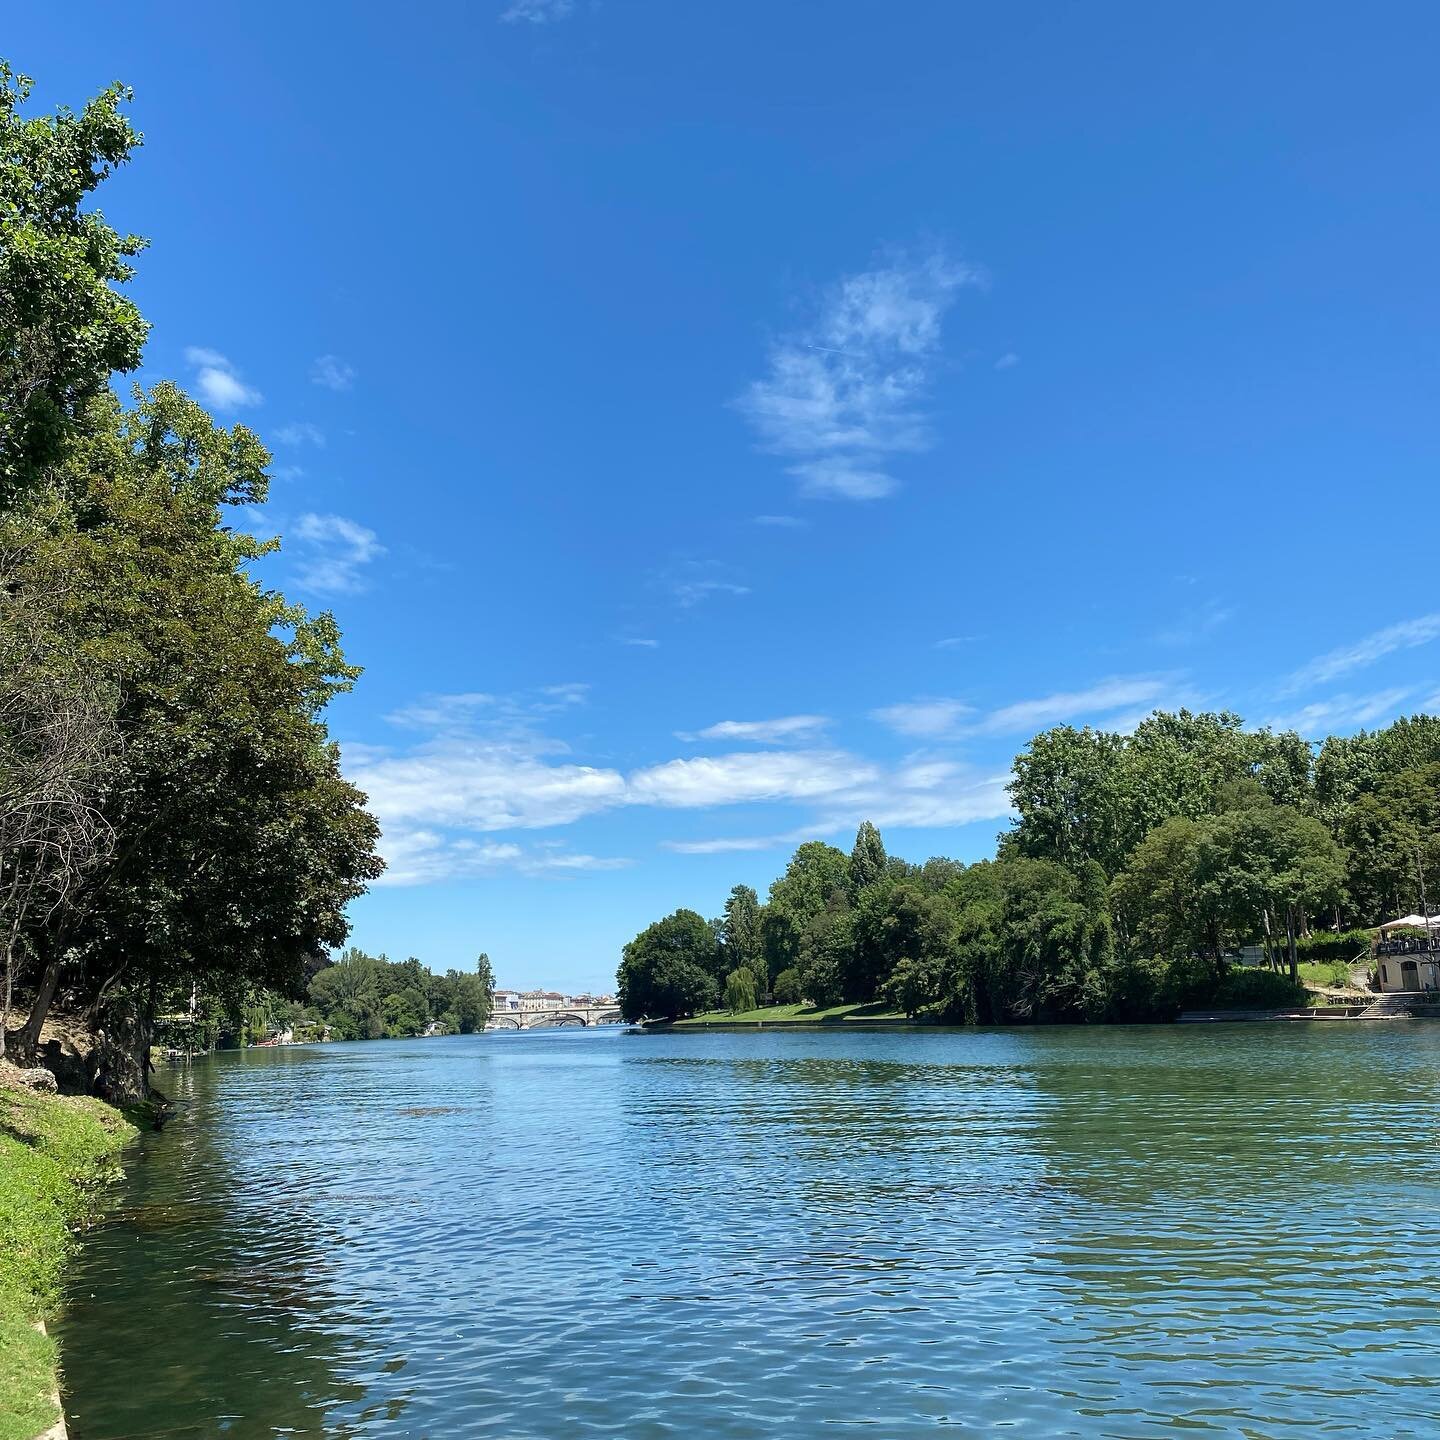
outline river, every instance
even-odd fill
[[[72,1440],[201,1436],[626,1437],[902,1436],[954,1425],[958,1433],[1130,1437],[1172,1434],[1434,1436],[1440,1423],[1440,1159],[1436,1159],[1440,1024],[1388,1024],[660,1035],[567,1030],[229,1053],[159,1076],[182,1110],[166,1130],[139,1143],[112,1220],[89,1235],[61,1333]]]

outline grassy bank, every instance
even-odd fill
[[[822,1024],[907,1023],[907,1015],[882,1004],[844,1004],[828,1007],[817,1007],[804,1004],[777,1005],[741,1012],[713,1011],[675,1022],[673,1028],[702,1028],[719,1025],[752,1026]]]
[[[74,1244],[73,1231],[93,1216],[98,1187],[118,1171],[118,1151],[136,1131],[117,1110],[92,1098],[37,1095],[6,1087],[0,1075],[0,1440],[30,1440],[60,1418],[53,1396],[57,1387],[55,1342],[34,1329],[35,1322],[50,1315],[58,1303],[65,1266]]]

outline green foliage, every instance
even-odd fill
[[[741,967],[730,972],[726,977],[723,996],[724,1008],[732,1013],[738,1013],[753,1010],[757,1003],[754,973],[747,967]]]
[[[617,994],[622,1015],[626,1020],[673,1018],[713,1008],[720,996],[717,972],[723,964],[723,951],[710,924],[694,911],[682,909],[648,927],[625,947],[617,977]]]
[[[737,885],[732,890],[726,902],[720,929],[720,937],[726,964],[733,968],[742,967],[752,971],[757,995],[763,995],[769,988],[769,968],[764,949],[763,914],[756,891],[749,886]]]
[[[775,978],[773,986],[773,995],[777,1004],[788,1005],[800,1003],[804,998],[799,971],[792,967],[780,972]]]
[[[132,278],[131,260],[144,246],[138,237],[116,233],[97,210],[83,208],[87,199],[141,141],[120,109],[132,97],[124,87],[115,84],[87,103],[78,115],[63,107],[52,116],[22,117],[21,110],[31,93],[31,81],[0,60],[0,508],[13,503],[40,484],[47,471],[62,458],[91,401],[103,392],[112,374],[137,368],[147,328],[134,304],[113,288]]]
[[[492,1011],[493,981],[488,956],[481,954],[474,974],[450,970],[442,975],[434,974],[414,958],[394,963],[352,947],[336,962],[320,969],[309,982],[308,994],[317,1021],[337,1040],[393,1038],[422,1035],[434,1020],[453,1033],[472,1033],[483,1029]]]
[[[1368,956],[1373,936],[1371,931],[1362,928],[1337,933],[1325,931],[1315,932],[1297,938],[1297,951],[1301,962],[1338,964],[1347,977],[1352,963],[1359,957]]]
[[[224,428],[173,385],[161,382],[123,406],[108,387],[112,375],[137,367],[146,326],[116,287],[129,279],[140,241],[114,232],[87,199],[140,140],[120,111],[128,92],[113,86],[76,114],[21,118],[30,83],[0,63],[0,535],[5,613],[0,625],[0,692],[57,695],[74,711],[83,696],[109,732],[103,785],[71,767],[66,773],[94,820],[103,862],[72,867],[61,902],[20,909],[0,901],[0,929],[24,963],[16,981],[32,1002],[18,1047],[33,1051],[47,1008],[60,987],[104,1029],[101,1086],[120,1094],[142,1089],[151,1030],[165,997],[198,986],[236,1011],[266,989],[299,999],[308,974],[349,935],[345,908],[378,874],[377,825],[344,775],[321,718],[328,700],[355,682],[331,615],[312,616],[249,578],[249,563],[275,547],[234,524],[231,511],[266,499],[270,455],[245,427]],[[412,997],[388,1022],[408,1026],[419,1011]],[[39,659],[62,656],[73,675]],[[57,830],[58,854],[72,838]]]
[[[852,896],[856,896],[877,883],[886,872],[887,856],[879,830],[870,821],[864,821],[859,828],[850,857],[849,877]]]

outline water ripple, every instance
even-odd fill
[[[91,1237],[62,1335],[75,1440],[168,1436],[764,1437],[854,1431],[891,1437],[939,1428],[1091,1437],[1435,1434],[1440,1403],[1436,1111],[1440,1026],[1411,1026],[638,1036],[606,1032],[501,1035],[225,1055],[169,1077],[184,1111],[139,1151],[114,1220]]]

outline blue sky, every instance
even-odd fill
[[[1155,705],[1225,706],[1317,736],[1440,703],[1440,569],[1435,538],[1440,221],[1434,189],[1440,13],[1431,5],[1106,6],[534,0],[412,5],[30,6],[10,17],[4,49],[50,105],[125,79],[147,144],[104,196],[111,219],[152,237],[134,291],[154,326],[144,379],[173,377],[273,445],[277,479],[261,522],[287,538],[268,575],[311,606],[334,608],[365,677],[331,722],[385,826],[390,876],[354,909],[356,942],[444,967],[489,950],[503,983],[608,987],[622,942],[676,905],[716,914],[731,883],[768,884],[800,838],[848,839],[868,815],[898,854],[984,857],[1005,822],[1004,774],[1033,731],[1063,721],[1126,725]]]

